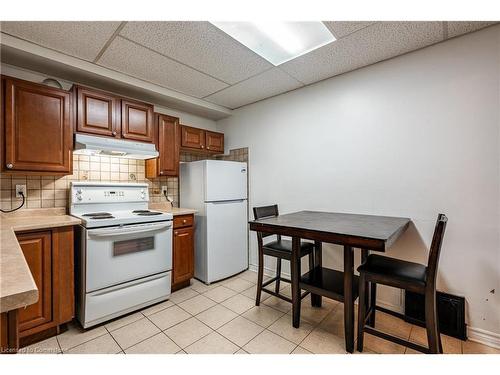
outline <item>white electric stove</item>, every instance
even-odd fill
[[[172,214],[148,210],[149,197],[147,184],[130,183],[73,182],[70,189],[70,214],[81,219],[82,223],[76,232],[77,244],[76,254],[77,306],[77,317],[84,329],[163,300],[168,299],[171,291],[172,245]]]

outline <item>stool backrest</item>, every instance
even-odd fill
[[[272,217],[276,217],[279,216],[278,205],[274,204],[275,205],[257,207],[253,207],[254,219],[257,220],[264,218]],[[266,237],[271,236],[274,234],[268,233],[257,232],[257,234],[260,239]],[[279,240],[280,236],[278,236]]]
[[[448,219],[445,214],[439,214],[436,223],[433,237],[430,249],[427,268],[427,286],[435,286],[438,266],[441,249],[442,244],[447,223]]]

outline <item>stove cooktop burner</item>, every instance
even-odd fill
[[[161,212],[146,210],[135,210],[131,212],[140,216],[147,216],[162,215],[162,213]]]
[[[81,215],[86,217],[88,216],[92,217],[103,216],[112,216],[112,214],[107,212],[98,212],[94,213],[88,213]]]
[[[89,218],[92,219],[97,220],[100,219],[111,219],[115,218],[114,216],[110,215],[100,215],[96,216],[93,216]]]

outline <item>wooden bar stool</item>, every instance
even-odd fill
[[[283,259],[290,261],[292,252],[292,240],[281,239],[281,235],[276,235],[276,240],[264,244],[263,239],[274,234],[257,232],[258,244],[258,277],[256,299],[256,306],[259,306],[262,290],[281,299],[292,303],[292,299],[285,296],[279,293],[281,281],[291,283],[291,281],[281,277],[281,263]],[[264,255],[271,256],[277,258],[276,276],[263,283],[264,259]],[[253,210],[255,220],[271,217],[275,217],[279,216],[278,205],[270,205],[272,206],[254,207]],[[301,247],[300,254],[301,258],[307,254],[309,257],[309,269],[314,268],[314,244],[309,242],[301,242]],[[275,291],[264,288],[276,280]],[[301,296],[302,299],[310,293],[305,291]]]
[[[426,353],[442,354],[442,346],[439,332],[436,302],[436,278],[441,247],[448,218],[443,214],[439,214],[436,223],[428,260],[427,266],[420,264],[377,255],[369,255],[367,259],[358,269],[360,274],[359,291],[358,329],[357,350],[362,353],[364,333],[368,333],[395,343]],[[425,316],[428,344],[428,348],[396,337],[375,329],[375,296],[377,283],[420,293],[425,295]],[[370,310],[366,314],[366,299],[369,283],[371,284],[372,293]]]

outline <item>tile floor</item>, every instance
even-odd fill
[[[141,353],[158,354],[231,353],[316,354],[345,353],[343,333],[343,304],[325,299],[321,308],[311,308],[309,298],[303,300],[300,329],[294,329],[291,324],[291,305],[279,299],[264,293],[259,308],[254,304],[256,273],[247,271],[234,277],[208,286],[194,279],[190,287],[173,293],[169,300],[85,331],[76,322],[70,324],[67,331],[57,336],[21,349],[20,353],[109,354],[116,353],[137,354]],[[379,312],[377,316],[377,327],[386,331],[425,345],[427,340],[424,329]],[[465,342],[442,335],[445,353],[493,353],[500,354],[500,350],[495,349],[470,341]],[[412,350],[366,334],[364,353],[417,353]],[[290,286],[284,282],[282,289],[283,294],[290,294]]]

